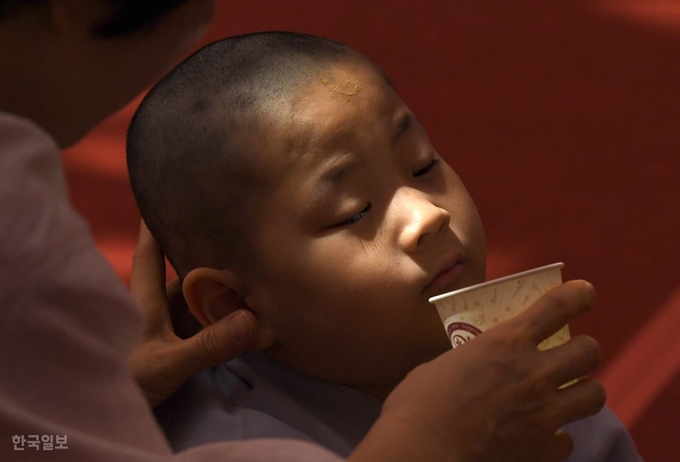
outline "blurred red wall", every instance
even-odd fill
[[[252,0],[248,2],[219,2],[217,17],[206,41],[260,30],[290,30],[318,34],[342,41],[363,52],[391,75],[404,99],[423,121],[435,146],[462,177],[478,206],[486,226],[489,251],[489,278],[557,261],[565,261],[564,278],[586,278],[598,288],[597,310],[572,325],[572,332],[594,335],[603,346],[605,365],[597,372],[609,390],[609,404],[629,427],[646,461],[680,461],[675,441],[680,419],[680,277],[680,1],[585,1],[391,0],[328,2],[309,0]],[[139,219],[125,174],[124,134],[134,103],[102,124],[92,135],[64,155],[73,202],[90,221],[100,247],[124,280],[128,279]]]

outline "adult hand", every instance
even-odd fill
[[[586,336],[577,336],[561,346],[540,352],[536,345],[576,317],[588,311],[594,302],[594,289],[585,281],[568,282],[546,294],[524,313],[491,329],[472,341],[414,369],[388,397],[384,404],[380,418],[350,458],[354,461],[390,461],[415,460],[467,462],[476,461],[517,461],[548,462],[564,460],[573,450],[573,441],[569,435],[559,430],[563,425],[597,413],[605,404],[605,390],[597,381],[582,377],[593,370],[600,362],[600,350],[596,340]],[[561,385],[580,377],[576,384],[560,389]]]
[[[142,221],[138,245],[134,255],[130,287],[131,293],[143,312],[145,326],[142,340],[129,359],[129,365],[135,379],[146,395],[151,405],[155,407],[166,399],[191,377],[205,369],[216,366],[237,356],[252,346],[257,323],[252,313],[241,309],[184,339],[179,337],[173,327],[172,318],[189,314],[183,298],[179,279],[165,285],[165,263],[160,248]]]

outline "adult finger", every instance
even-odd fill
[[[159,246],[142,220],[140,226],[139,240],[134,254],[130,282],[130,291],[143,313],[145,320],[145,329],[150,332],[154,332],[158,330],[160,324],[165,322],[167,318],[167,303],[165,283],[165,262]]]
[[[595,294],[593,286],[585,281],[569,281],[550,291],[535,302],[531,307],[508,322],[523,329],[534,343],[538,344],[567,324],[571,320],[589,311],[594,302]]]
[[[181,281],[177,278],[167,283],[166,288],[168,309],[174,333],[181,339],[186,339],[195,335],[203,328],[196,318],[192,314],[183,295]]]
[[[553,416],[555,425],[560,426],[597,414],[604,406],[606,402],[606,391],[600,382],[594,379],[583,377],[574,384],[559,390],[553,404]]]
[[[183,297],[182,290],[182,284],[179,278],[175,278],[166,284],[166,289],[167,299],[169,306],[171,310],[183,310],[187,308],[186,302]]]
[[[180,319],[190,312],[182,291],[182,285],[179,278],[176,278],[166,284],[166,302],[168,311],[174,323],[176,319]]]
[[[584,335],[580,335],[572,338],[563,344],[540,353],[551,372],[550,376],[556,386],[561,385],[590,373],[600,364],[602,355],[600,346],[594,338]]]
[[[187,339],[176,345],[173,354],[173,359],[176,363],[176,370],[188,378],[206,369],[216,366],[232,359],[251,348],[255,342],[257,326],[257,321],[253,314],[246,310],[239,310],[205,328],[192,337]]]
[[[552,440],[548,447],[548,453],[541,459],[547,462],[556,462],[563,461],[573,452],[574,444],[572,437],[568,433],[563,430],[558,430]]]

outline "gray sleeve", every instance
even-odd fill
[[[128,292],[96,248],[87,225],[69,205],[56,145],[32,123],[0,113],[0,316],[0,461],[22,460],[60,462],[160,462],[164,461],[295,462],[335,462],[342,460],[321,447],[300,441],[268,440],[224,443],[206,446],[175,456],[157,424],[143,394],[131,377],[126,360],[138,341],[142,328],[142,316]],[[27,447],[20,438],[30,435],[64,437],[64,447],[44,450]]]

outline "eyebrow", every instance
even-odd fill
[[[327,170],[320,178],[322,184],[327,185],[338,184],[349,172],[357,167],[357,161],[355,160],[341,162]],[[422,124],[419,118],[411,112],[406,112],[398,117],[397,129],[392,136],[392,142],[396,143],[402,135],[409,131],[410,128],[416,123]]]
[[[349,172],[357,167],[357,162],[355,159],[350,161],[345,161],[335,165],[326,171],[321,177],[321,182],[326,185],[336,184],[340,182]]]
[[[415,124],[423,125],[421,120],[412,112],[407,112],[400,116],[399,117],[399,121],[397,125],[397,130],[394,134],[393,139],[393,143],[396,143],[402,135],[409,131],[410,128]]]

